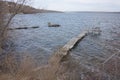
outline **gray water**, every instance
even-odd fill
[[[120,37],[117,37],[116,34],[119,34],[120,30],[120,14],[114,13],[40,13],[37,14],[20,14],[16,15],[11,24],[11,27],[26,27],[39,26],[39,28],[35,29],[16,30],[13,30],[9,32],[12,33],[10,36],[15,45],[15,49],[17,52],[21,52],[30,53],[37,56],[40,55],[39,58],[42,58],[50,55],[56,50],[64,45],[72,38],[76,36],[80,33],[82,33],[82,31],[91,29],[93,27],[100,27],[102,31],[101,35],[96,36],[92,36],[88,35],[77,47],[76,49],[72,51],[72,53],[77,55],[78,56],[84,56],[85,53],[87,56],[100,55],[103,53],[104,47],[103,45],[102,47],[99,45],[95,43],[101,43],[105,44],[106,41],[115,40],[120,40]],[[48,22],[60,24],[62,26],[60,27],[48,27]],[[43,57],[40,57],[41,56]]]

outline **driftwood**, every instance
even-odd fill
[[[26,29],[35,29],[40,27],[38,26],[35,26],[31,27],[24,27],[12,28],[8,28],[8,30],[15,30]]]

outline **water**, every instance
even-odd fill
[[[11,25],[11,27],[26,27],[39,26],[39,28],[35,29],[16,30],[10,31],[11,35],[10,34],[11,38],[15,45],[15,50],[22,53],[23,52],[30,53],[38,57],[38,55],[40,55],[39,58],[44,58],[50,55],[58,48],[66,44],[71,38],[76,36],[83,31],[91,29],[93,27],[100,27],[102,31],[102,34],[98,36],[88,36],[80,43],[76,49],[72,51],[72,53],[77,55],[78,56],[84,56],[85,53],[88,56],[99,55],[104,52],[100,52],[103,51],[104,51],[104,47],[99,46],[101,45],[96,44],[97,42],[105,44],[106,40],[108,41],[116,39],[120,39],[120,37],[114,36],[117,34],[119,34],[120,30],[120,14],[114,13],[42,13],[40,14],[19,14],[15,16]],[[48,27],[48,22],[60,24],[62,26],[60,27]],[[40,57],[41,56],[43,57]]]

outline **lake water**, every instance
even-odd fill
[[[72,52],[73,54],[77,55],[78,58],[84,57],[85,58],[88,56],[94,56],[102,58],[102,56],[109,52],[104,48],[108,41],[115,41],[119,43],[120,39],[120,14],[116,13],[43,13],[39,14],[20,14],[16,15],[11,24],[11,27],[26,27],[39,26],[39,28],[33,29],[18,30],[14,30],[10,31],[11,35],[11,40],[14,42],[15,46],[15,51],[22,53],[29,53],[35,55],[37,59],[39,59],[44,60],[44,59],[49,57],[53,52],[64,45],[72,38],[76,36],[80,33],[85,30],[88,30],[94,27],[100,27],[102,31],[101,35],[95,36],[88,35]],[[60,27],[48,27],[48,22],[60,24],[62,26]],[[118,45],[117,48],[120,48]]]

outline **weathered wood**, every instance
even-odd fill
[[[73,38],[66,44],[60,49],[54,53],[52,57],[50,58],[49,63],[53,65],[53,64],[56,65],[57,65],[68,56],[69,56],[69,53],[71,50],[72,49],[77,45],[79,41],[80,41],[86,36],[88,32],[86,31],[80,34],[76,37]]]
[[[87,35],[87,31],[84,32],[80,34],[76,37],[72,38],[67,44],[62,47],[63,52],[64,50],[63,54],[66,55],[67,55],[69,51],[75,47],[78,43],[80,41]]]

